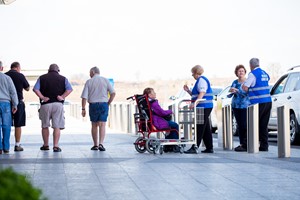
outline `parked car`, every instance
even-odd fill
[[[290,112],[290,140],[291,144],[300,144],[300,130],[299,132],[300,124],[299,125],[300,114],[300,66],[296,66],[291,68],[278,79],[271,90],[272,102],[272,107],[271,114],[268,126],[268,130],[277,130],[277,108],[281,106],[285,105],[289,106]]]
[[[216,107],[217,96],[223,89],[222,87],[214,86],[213,88],[212,86],[213,96],[214,94],[214,99],[213,104],[214,102],[214,107],[211,113],[211,124],[212,132],[215,133],[217,129],[218,124],[217,119],[216,111],[215,107]],[[182,100],[189,99],[192,97],[183,89],[179,91],[176,96],[172,96],[168,99],[173,100],[174,103],[177,103],[181,101]]]

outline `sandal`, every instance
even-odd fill
[[[44,146],[44,144],[41,148],[40,146],[40,150],[46,151],[49,150],[49,146]]]
[[[53,152],[61,152],[62,151],[61,148],[57,147],[53,147]]]
[[[94,146],[90,149],[93,150],[98,150],[98,146]]]
[[[99,144],[99,150],[101,151],[105,151],[106,150],[102,144]]]

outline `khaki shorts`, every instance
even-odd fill
[[[64,109],[63,104],[59,102],[53,102],[55,103],[50,103],[42,105],[41,106],[39,113],[39,117],[42,123],[42,128],[46,128],[50,127],[50,121],[51,119],[52,128],[58,128],[63,129],[65,128],[65,124]]]

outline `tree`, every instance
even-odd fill
[[[28,200],[26,199],[35,200],[47,200],[47,198],[43,196],[42,192],[39,188],[35,188],[32,184],[26,177],[25,175],[17,173],[11,168],[7,168],[5,169],[0,169],[0,198],[3,199],[8,200],[12,199],[17,200]]]

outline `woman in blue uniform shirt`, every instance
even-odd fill
[[[213,153],[213,141],[209,116],[210,116],[213,106],[213,95],[210,83],[208,79],[204,76],[202,76],[202,75],[204,71],[203,67],[199,65],[196,65],[191,69],[192,75],[196,81],[196,82],[192,90],[190,90],[188,86],[184,84],[184,90],[190,94],[192,102],[196,101],[198,99],[205,99],[204,101],[200,101],[196,106],[200,108],[203,108],[204,112],[204,122],[200,124],[197,124],[197,146],[194,145],[188,150],[183,153],[190,153],[188,154],[197,153],[197,149],[200,145],[202,138],[205,145],[206,149],[200,152],[205,153]]]

